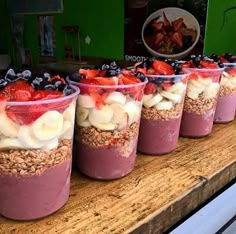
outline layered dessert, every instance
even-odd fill
[[[223,66],[223,64],[214,62],[214,60],[202,55],[197,55],[199,56],[192,55],[190,60],[183,65],[186,70],[190,72],[189,80],[188,82],[181,125],[180,131],[180,135],[186,137],[202,137],[208,135],[212,130],[213,123],[220,85],[219,82],[223,68],[219,68]]]
[[[138,151],[147,154],[158,155],[168,153],[176,149],[178,140],[185,93],[187,80],[187,75],[182,73],[182,69],[181,65],[174,61],[165,60],[165,61],[151,59],[136,66],[137,71],[143,71],[146,75],[148,79],[148,82],[144,90],[143,105],[141,117],[140,131],[138,143]]]
[[[119,178],[125,176],[133,170],[136,156],[136,152],[142,103],[143,91],[145,84],[145,77],[139,74],[139,77],[133,74],[129,71],[124,71],[118,67],[114,61],[109,64],[104,64],[98,69],[79,69],[80,79],[78,85],[80,89],[80,94],[77,101],[76,122],[76,146],[77,164],[80,171],[84,174],[92,178],[107,180]]]
[[[236,104],[236,56],[234,56],[230,53],[226,53],[218,56],[216,55],[212,55],[212,58],[216,61],[220,61],[225,64],[224,65],[224,71],[221,78],[219,96],[216,108],[216,110],[214,118],[214,122],[217,123],[225,123],[229,122],[233,120],[235,116]]]
[[[28,70],[19,72],[9,69],[5,76],[0,78],[0,183],[1,187],[0,192],[0,215],[4,216],[11,219],[22,220],[28,220],[37,219],[48,215],[56,211],[64,205],[67,201],[69,196],[71,165],[71,157],[75,114],[76,100],[78,93],[78,89],[70,87],[62,77],[58,76],[52,76],[48,73],[40,74],[33,74]]]

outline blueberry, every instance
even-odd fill
[[[44,86],[43,85],[43,89],[48,90],[53,90],[51,91],[56,90],[56,87],[52,84],[48,84]]]
[[[142,82],[145,81],[146,77],[142,72],[138,72],[134,75],[137,76]]]
[[[2,89],[7,86],[8,82],[3,78],[1,78],[0,81],[0,89]]]
[[[57,87],[58,91],[63,92],[63,91],[67,85],[66,84],[62,84],[62,83]]]
[[[112,61],[110,64],[110,68],[114,70],[115,70],[119,67],[118,66],[115,61]]]
[[[60,80],[54,80],[53,79],[52,84],[54,84],[54,85],[57,89],[62,83],[62,81]]]
[[[65,86],[63,91],[64,95],[68,96],[69,95],[73,93],[73,89],[68,86]]]
[[[104,64],[101,66],[101,70],[107,70],[111,67],[107,64]]]
[[[74,72],[70,74],[69,75],[68,77],[69,81],[73,81],[78,82],[85,77],[84,76],[83,74],[79,74],[78,72]]]

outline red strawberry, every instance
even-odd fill
[[[178,47],[182,47],[183,45],[183,41],[182,40],[183,36],[180,32],[177,32],[173,33],[173,34],[170,38],[171,41],[175,43]]]
[[[188,79],[191,80],[197,80],[198,78],[198,73],[194,72],[192,72],[188,75]]]
[[[170,27],[170,23],[164,11],[163,13],[163,21],[164,25],[166,28]]]
[[[6,97],[2,96],[0,96],[0,113],[5,111],[5,109],[8,99]]]
[[[200,64],[202,68],[212,69],[216,69],[220,67],[215,63],[210,61],[200,61]]]
[[[93,78],[98,82],[99,85],[108,85],[108,86],[112,85],[116,85],[117,83],[116,84],[116,79],[112,78],[104,77],[95,77],[97,78]]]
[[[160,46],[158,45],[163,41],[164,37],[165,36],[161,33],[157,33],[155,36],[155,41],[154,43],[156,46]]]
[[[31,95],[34,91],[34,90],[27,82],[22,80],[19,80],[6,86],[1,92],[1,96],[3,96],[7,97],[9,101],[27,101],[31,99]]]
[[[160,31],[162,28],[164,24],[162,21],[156,22],[154,21],[151,26],[157,31]]]
[[[86,69],[80,68],[79,71],[80,74],[84,75],[86,79],[88,79],[96,77],[98,74],[98,70],[94,69]]]
[[[54,80],[60,80],[64,85],[66,83],[64,79],[65,78],[63,78],[58,75],[56,75],[52,77],[47,81],[52,82]]]
[[[173,75],[175,73],[173,67],[170,65],[164,62],[159,60],[155,60],[153,63],[153,67],[155,70],[156,74],[165,75]]]
[[[153,83],[149,83],[151,82],[147,83],[144,89],[144,94],[146,95],[155,93],[157,89],[156,85]]]
[[[227,73],[232,76],[236,76],[236,69],[233,68],[228,70],[227,69]]]
[[[38,104],[36,105],[24,105],[24,109],[23,106],[12,106],[8,108],[6,112],[9,118],[10,118],[17,123],[22,125],[26,124],[27,125],[32,123],[33,122],[48,110],[42,106]]]
[[[150,67],[150,69],[149,67],[146,73],[146,74],[150,75],[154,75],[156,73],[154,69]],[[145,74],[145,73],[144,72],[144,74]]]
[[[171,83],[167,82],[166,83],[162,83],[162,87],[165,89],[167,89],[171,87],[173,85]]]
[[[183,20],[184,22],[183,18],[179,18],[174,21],[172,23],[174,30],[177,31],[180,29],[183,24]]]
[[[41,90],[37,90],[39,91],[36,91],[32,93],[32,97],[31,99],[32,101],[39,100],[46,100],[58,98],[62,97],[65,95],[61,92],[57,91]]]
[[[99,90],[99,88],[95,86],[97,85],[99,85],[99,82],[95,79],[82,79],[80,82],[81,85],[79,85],[80,93],[81,94],[88,94],[92,92],[98,92]],[[91,86],[85,86],[87,85],[89,85]],[[92,86],[90,85],[94,85],[94,86]]]

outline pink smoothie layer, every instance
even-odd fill
[[[31,220],[41,218],[53,213],[62,207],[67,201],[69,196],[70,184],[71,165],[71,161],[69,160],[65,162],[52,168],[48,169],[40,175],[28,176],[20,176],[0,175],[0,215],[4,216],[11,219],[20,220]]]
[[[224,123],[229,122],[233,120],[235,115],[236,97],[236,95],[224,95],[226,96],[221,96],[218,98],[216,110],[214,118],[214,122],[217,123]]]
[[[84,174],[92,178],[104,180],[108,180],[120,178],[126,175],[132,171],[134,167],[136,156],[136,150],[137,140],[135,140],[133,144],[133,149],[129,156],[125,157],[121,156],[117,148],[113,146],[104,148],[103,147],[95,148],[79,142],[77,142],[77,153],[76,151],[77,159],[77,165],[79,170]]]
[[[206,136],[211,133],[213,125],[214,115],[215,111],[213,110],[211,110],[206,113],[201,115],[195,114],[196,113],[183,112],[182,121],[181,119],[180,135],[184,137],[202,137]]]
[[[146,119],[142,118],[141,121],[139,134],[138,147],[138,151],[147,154],[156,155],[160,154],[164,154],[172,151],[177,147],[177,143],[179,135],[179,133],[181,118],[174,119],[168,120],[154,120]]]

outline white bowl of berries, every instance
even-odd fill
[[[196,45],[199,39],[200,35],[200,28],[199,24],[197,20],[192,14],[187,11],[180,8],[170,7],[160,9],[151,14],[146,20],[143,25],[141,34],[143,42],[146,48],[152,56],[158,57],[162,57],[172,59],[180,59],[185,57],[190,54],[193,49]]]

